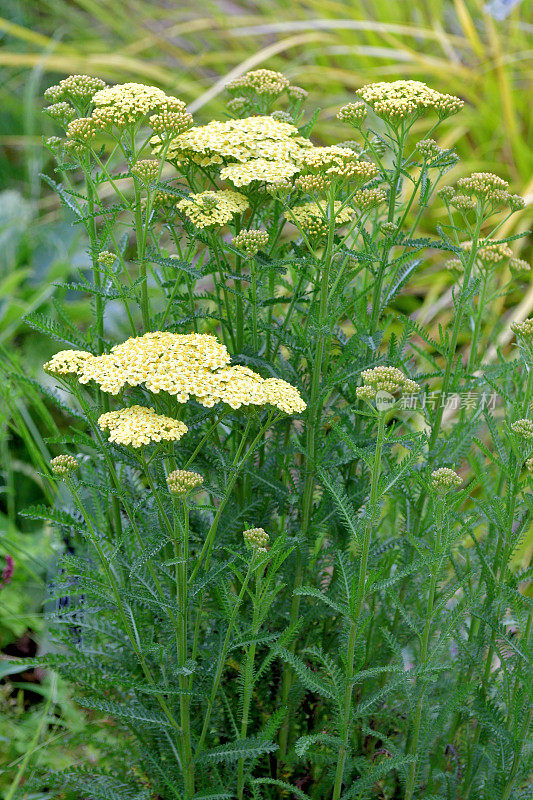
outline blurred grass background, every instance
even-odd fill
[[[52,311],[57,282],[86,264],[85,242],[79,227],[74,229],[38,175],[51,167],[43,161],[42,136],[55,134],[51,121],[41,114],[43,89],[70,73],[88,73],[112,82],[134,81],[152,83],[188,102],[198,123],[223,113],[223,89],[227,80],[259,66],[279,70],[310,92],[309,106],[323,108],[314,134],[326,143],[349,138],[349,131],[334,118],[339,106],[351,100],[358,87],[371,81],[413,77],[466,100],[465,110],[448,126],[442,144],[456,147],[461,159],[454,176],[475,170],[498,171],[530,203],[533,196],[531,132],[533,124],[531,95],[533,14],[531,0],[415,0],[218,0],[17,0],[0,0],[0,353],[3,364],[0,375],[0,440],[2,468],[0,491],[0,570],[6,553],[16,559],[14,583],[0,591],[0,657],[32,654],[40,644],[42,599],[58,544],[51,531],[36,531],[25,525],[18,512],[27,504],[44,501],[52,490],[41,475],[43,462],[50,457],[45,437],[56,434],[59,422],[30,385],[22,392],[9,382],[9,369],[35,375],[54,345],[40,339],[24,325],[24,315],[33,310]],[[40,762],[56,766],[77,755],[69,735],[83,730],[84,721],[62,688],[34,671],[13,675],[0,664],[0,788],[9,798],[13,785]],[[451,306],[450,276],[445,270],[422,270],[410,288],[418,317],[432,324],[447,320]],[[497,302],[493,317],[526,318],[533,311],[533,286],[523,286]],[[506,234],[528,230],[531,220],[531,204],[505,227]],[[79,325],[86,321],[87,307],[73,301],[69,309]],[[527,243],[516,242],[517,253],[527,257]],[[504,333],[494,345],[507,343]],[[42,704],[54,692],[54,703]]]

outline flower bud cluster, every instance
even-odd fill
[[[366,118],[368,113],[367,108],[363,102],[358,102],[356,103],[350,103],[340,108],[337,114],[337,118],[341,121],[347,122],[357,128],[359,128]]]
[[[166,479],[170,493],[179,497],[183,497],[203,485],[204,479],[200,474],[190,471],[177,469],[169,473]]]
[[[529,440],[533,439],[533,420],[529,419],[520,419],[510,425],[511,430],[517,435],[524,439]]]
[[[66,127],[70,121],[74,118],[76,112],[70,104],[66,102],[59,102],[49,106],[44,109],[44,112],[57,122]]]
[[[84,75],[71,75],[54,85],[45,90],[44,95],[45,99],[53,103],[56,103],[63,100],[71,100],[76,104],[89,102],[97,92],[107,87],[104,81],[95,77]]]
[[[250,255],[256,255],[259,250],[265,247],[268,242],[269,237],[267,231],[257,230],[243,230],[238,233],[232,241],[234,247],[245,252]]]
[[[114,266],[117,258],[116,254],[109,251],[102,251],[98,254],[97,259],[98,263],[105,267],[105,268],[110,269]]]
[[[160,171],[160,163],[156,160],[148,159],[144,159],[136,162],[136,163],[131,169],[132,174],[140,180],[143,184],[148,185],[157,179]]]
[[[79,462],[73,457],[69,455],[60,455],[50,460],[50,467],[53,474],[59,477],[68,477],[73,472],[77,470],[79,466]]]
[[[248,547],[259,553],[267,552],[267,548],[269,540],[269,534],[264,529],[259,527],[246,530],[243,533],[243,537]]]
[[[363,86],[357,93],[374,111],[376,115],[392,121],[399,121],[408,117],[418,117],[428,112],[436,112],[441,119],[459,112],[465,103],[456,96],[441,93],[432,89],[422,82],[413,80],[398,80],[393,82],[379,82]]]
[[[462,485],[462,480],[458,474],[452,469],[446,467],[442,467],[435,470],[431,473],[431,485],[432,489],[440,494],[446,493],[454,488],[458,488]]]
[[[402,371],[395,367],[389,366],[379,366],[374,368],[362,371],[361,376],[363,380],[363,386],[357,387],[356,392],[357,398],[369,401],[373,400],[379,391],[387,392],[393,395],[399,395],[403,393],[410,394],[415,394],[419,392],[420,388],[418,384],[407,377]]]

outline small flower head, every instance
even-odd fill
[[[148,185],[157,179],[160,171],[160,165],[157,160],[147,159],[137,161],[135,165],[131,169],[132,174],[140,180],[143,184]]]
[[[293,123],[293,117],[289,112],[282,110],[274,110],[271,115],[273,119],[283,122],[289,123]]]
[[[529,262],[524,259],[516,258],[510,258],[509,266],[513,274],[517,276],[523,275],[527,275],[531,270],[531,266]]]
[[[281,161],[262,158],[257,158],[241,163],[230,164],[221,169],[220,176],[224,180],[230,180],[236,187],[247,186],[254,182],[269,183],[277,183],[289,179],[300,170],[299,166],[291,161]]]
[[[248,208],[248,202],[245,196],[232,190],[226,189],[215,192],[209,191],[195,194],[191,194],[177,203],[177,208],[185,213],[196,227],[203,228],[216,225],[221,226],[229,222],[236,214],[241,213]]]
[[[366,105],[362,102],[358,102],[356,103],[350,103],[340,108],[339,112],[337,114],[337,118],[341,121],[347,122],[358,129],[366,118],[368,113]]]
[[[177,469],[169,473],[166,479],[170,493],[179,497],[184,497],[201,486],[204,481],[203,477],[199,474],[191,471]]]
[[[418,384],[407,377],[402,371],[395,367],[389,366],[379,366],[371,369],[365,370],[360,374],[363,380],[363,386],[357,387],[356,392],[357,397],[368,402],[375,399],[378,392],[382,392],[387,393],[393,396],[399,396],[404,393],[407,394],[415,394],[419,392],[420,388]]]
[[[163,136],[178,135],[192,127],[193,123],[193,116],[187,111],[183,103],[183,109],[174,110],[170,110],[163,108],[156,114],[149,117],[150,125],[154,132]]]
[[[525,465],[526,469],[530,472],[533,472],[533,457],[526,460]]]
[[[233,238],[232,244],[235,248],[243,251],[250,255],[256,255],[260,249],[264,248],[268,242],[269,237],[267,231],[257,230],[243,230]]]
[[[385,191],[379,188],[364,188],[355,192],[352,199],[352,204],[363,212],[365,212],[377,207],[385,202],[387,198]]]
[[[299,86],[295,85],[290,85],[287,89],[287,94],[290,99],[294,102],[299,103],[304,101],[308,96],[308,92],[303,88]]]
[[[519,419],[510,425],[511,430],[518,436],[526,440],[530,440],[533,439],[533,420],[527,419]]]
[[[290,87],[290,82],[282,73],[266,69],[259,69],[257,70],[248,72],[241,76],[227,83],[226,88],[231,92],[237,91],[242,92],[250,92],[259,95],[267,95],[270,97],[277,97]]]
[[[455,195],[455,190],[450,186],[445,186],[438,190],[437,194],[445,201],[443,202],[449,203]]]
[[[431,473],[431,488],[439,494],[444,494],[455,488],[459,488],[462,484],[462,480],[458,474],[452,469],[446,467],[442,467],[435,470]]]
[[[95,138],[96,134],[96,127],[94,121],[91,117],[83,117],[70,121],[67,127],[67,136],[79,143],[86,144]]]
[[[66,127],[71,120],[75,117],[75,111],[70,104],[63,102],[59,102],[49,106],[44,109],[44,112],[57,122]]]
[[[407,118],[417,118],[429,112],[435,112],[441,119],[459,112],[464,104],[462,100],[452,95],[444,94],[432,89],[422,82],[413,80],[398,80],[393,82],[379,82],[364,86],[358,91],[359,96],[372,108],[377,116],[390,120],[397,121]]]
[[[136,448],[155,442],[168,441],[179,441],[188,430],[187,426],[182,422],[156,413],[154,409],[135,405],[130,407],[108,412],[101,415],[98,420],[99,429],[110,431],[109,441]]]
[[[94,94],[93,101],[96,107],[92,117],[100,127],[106,128],[112,125],[122,128],[147,118],[151,115],[158,117],[165,112],[174,112],[187,116],[185,104],[177,98],[166,95],[160,88],[137,83],[125,83],[102,89]]]
[[[94,96],[96,92],[103,89],[106,85],[104,81],[96,77],[85,75],[71,75],[59,82],[59,84],[50,87],[44,92],[45,99],[55,103],[62,100],[72,100],[76,105],[88,103]]]
[[[331,179],[323,174],[308,174],[299,176],[295,181],[295,186],[303,192],[312,196],[323,195],[331,184]]]
[[[511,211],[514,212],[521,210],[525,207],[525,202],[524,198],[519,195],[515,194],[510,194],[507,199]]]
[[[110,270],[114,265],[117,259],[117,255],[109,251],[101,251],[98,255],[97,259],[98,263]]]
[[[266,553],[269,540],[269,536],[263,528],[254,528],[243,531],[243,537],[248,547],[258,553]]]
[[[79,462],[73,457],[69,455],[60,455],[50,460],[50,467],[53,474],[58,477],[65,478],[69,477],[71,473],[77,470],[79,466]]]
[[[439,158],[444,152],[434,139],[425,139],[416,143],[415,148],[424,160],[428,161],[432,161]]]
[[[512,331],[513,331],[517,338],[529,344],[533,344],[533,318],[529,318],[521,322],[515,322],[510,325]]]
[[[243,112],[246,107],[248,102],[247,98],[240,96],[231,98],[226,105],[229,112],[237,116]]]
[[[311,236],[321,237],[327,233],[329,222],[326,209],[316,202],[311,202],[301,205],[294,206],[291,214],[285,212],[285,217],[290,221],[294,221]],[[343,209],[341,201],[335,201],[333,210],[335,225],[338,226],[350,222],[353,218],[354,213],[352,209],[346,206]]]
[[[86,351],[72,350],[63,350],[55,354],[50,360],[43,365],[43,369],[49,373],[59,375],[78,374],[83,365],[89,360],[94,358],[92,354]]]

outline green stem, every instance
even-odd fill
[[[346,662],[346,684],[343,701],[340,725],[342,740],[340,747],[336,770],[332,800],[339,800],[341,795],[344,772],[348,751],[352,705],[353,682],[355,665],[354,660],[355,651],[359,629],[359,625],[365,593],[371,536],[375,527],[378,507],[378,490],[385,430],[385,413],[379,413],[377,439],[372,471],[368,519],[364,533],[354,606],[352,612]]]

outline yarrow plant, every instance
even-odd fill
[[[519,237],[505,238],[505,222],[525,204],[496,173],[464,174],[441,134],[464,102],[411,79],[366,85],[337,113],[347,138],[331,146],[316,144],[305,91],[277,72],[260,69],[231,81],[225,120],[196,121],[180,99],[136,82],[108,87],[97,78],[74,75],[47,90],[48,115],[63,131],[45,142],[56,161],[54,177],[44,177],[86,233],[91,265],[64,288],[90,297],[94,319],[84,332],[75,329],[64,304],[52,321],[31,313],[28,323],[60,344],[43,368],[44,393],[73,419],[48,472],[59,484],[56,507],[27,509],[27,516],[52,520],[68,541],[50,593],[52,651],[36,660],[69,680],[78,704],[91,711],[86,741],[101,718],[112,721],[114,734],[104,742],[94,733],[94,759],[46,776],[46,787],[57,796],[165,800],[298,797],[302,800],[505,800],[525,798],[531,765],[531,573],[520,554],[531,526],[533,455],[532,320],[514,320],[515,351],[487,355],[495,335],[485,310],[505,289],[517,293],[528,270]],[[435,335],[402,311],[415,270],[445,268],[453,299],[449,324]],[[430,236],[419,233],[429,204],[440,208],[441,225]],[[468,395],[470,400],[454,410],[447,400]]]

